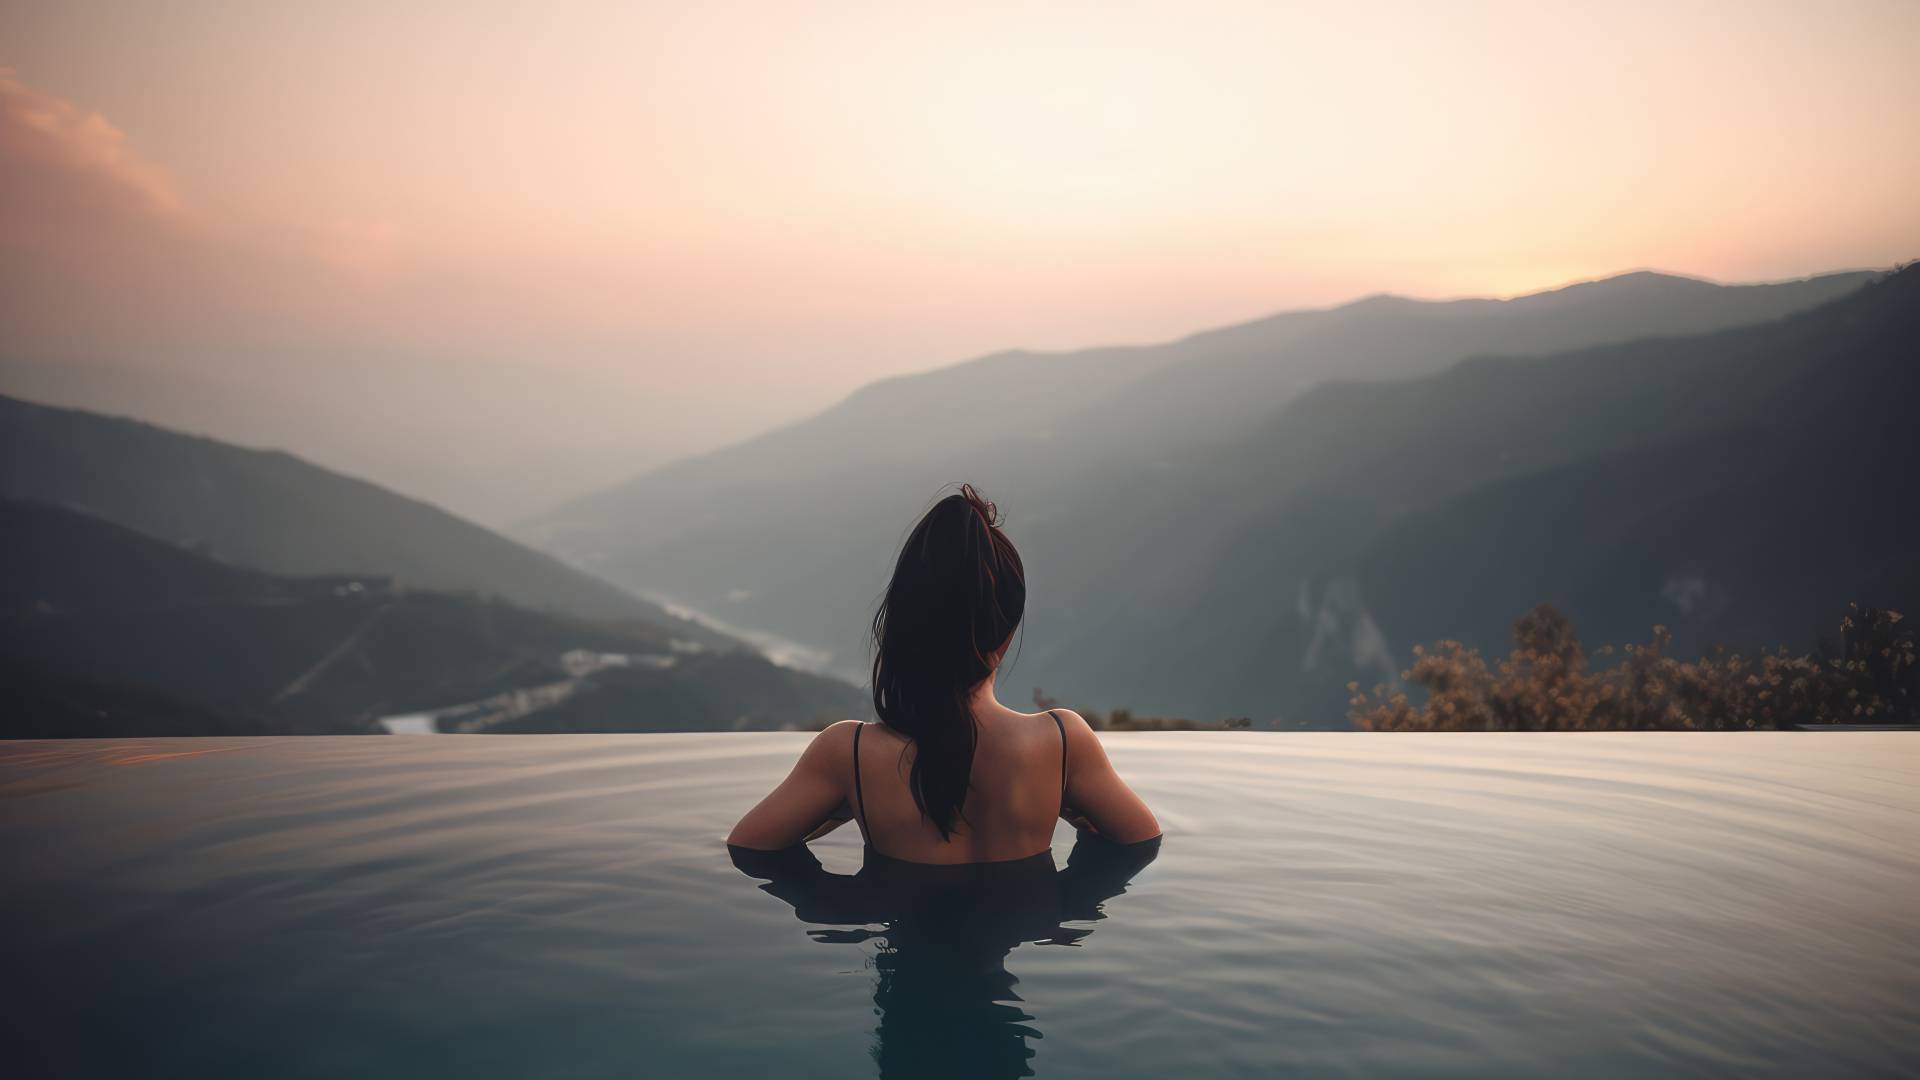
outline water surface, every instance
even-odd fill
[[[0,744],[0,948],[11,1000],[0,1021],[25,1075],[698,1077],[938,1075],[941,1061],[970,1076],[1123,1077],[1319,1075],[1902,1075],[1920,1058],[1920,740],[1900,733],[1406,735],[1168,733],[1107,736],[1112,756],[1159,812],[1168,836],[1153,862],[1117,870],[1084,860],[1063,825],[1048,878],[996,885],[966,911],[883,904],[856,883],[858,838],[846,830],[815,846],[824,865],[803,880],[742,874],[720,841],[734,817],[788,768],[806,736],[773,734],[116,741]],[[940,1042],[961,1037],[992,1052],[955,1057]]]

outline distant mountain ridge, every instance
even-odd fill
[[[872,385],[815,417],[728,448],[663,467],[527,524],[518,534],[615,581],[833,652],[835,669],[854,674],[864,658],[862,634],[899,537],[943,483],[973,480],[1002,502],[1032,574],[1033,604],[1022,647],[1027,678],[1093,706],[1229,714],[1292,711],[1259,687],[1270,675],[1236,669],[1224,675],[1219,693],[1195,693],[1186,678],[1151,689],[1171,628],[1155,624],[1157,610],[1217,584],[1204,559],[1185,554],[1230,545],[1236,528],[1268,503],[1271,470],[1303,464],[1276,461],[1261,434],[1315,389],[1334,382],[1389,387],[1480,355],[1552,355],[1640,338],[1707,333],[1792,315],[1857,291],[1876,275],[1851,272],[1771,285],[1735,286],[1642,272],[1508,300],[1417,301],[1381,295],[1327,310],[1290,312],[1153,346],[1101,348],[1056,356],[1008,353]],[[1352,538],[1333,525],[1381,512],[1367,500],[1349,507],[1332,491],[1313,510],[1322,520],[1301,535]],[[1260,602],[1313,607],[1325,603],[1307,581]],[[1327,451],[1309,439],[1285,451],[1309,464]]]
[[[1530,596],[1548,596],[1580,617],[1577,625],[1596,643],[1644,636],[1646,611],[1661,610],[1681,649],[1703,649],[1714,643],[1806,645],[1809,627],[1831,627],[1851,599],[1904,606],[1920,598],[1920,485],[1911,466],[1920,448],[1920,273],[1911,268],[1842,301],[1774,325],[1692,339],[1614,347],[1580,358],[1589,368],[1613,374],[1612,383],[1562,388],[1563,435],[1594,450],[1492,481],[1414,509],[1368,548],[1357,571],[1382,618],[1412,642],[1450,635],[1484,642],[1506,631],[1491,614],[1502,606],[1517,616]],[[1491,363],[1450,373],[1454,386],[1429,386],[1431,394],[1487,398],[1467,380],[1545,383],[1540,370]],[[1606,429],[1632,398],[1645,427],[1612,440],[1577,429]],[[1679,405],[1666,413],[1648,403],[1659,396]],[[1546,387],[1527,400],[1545,406]]]
[[[1419,300],[1382,293],[1318,313],[1303,326],[1287,326],[1285,343],[1278,351],[1263,337],[1279,324],[1303,320],[1300,312],[1192,336],[1184,344],[1201,350],[1211,379],[1225,381],[1224,388],[1196,380],[1186,367],[1161,369],[1127,390],[1122,414],[1145,426],[1184,393],[1205,392],[1214,398],[1205,406],[1214,423],[1228,428],[1262,421],[1293,396],[1321,383],[1339,380],[1383,381],[1434,373],[1453,361],[1476,355],[1541,355],[1638,338],[1700,333],[1769,320],[1823,303],[1861,287],[1875,276],[1869,272],[1836,273],[1783,283],[1725,286],[1701,279],[1649,271],[1634,272],[1507,299]]]
[[[1123,542],[1088,551],[1083,532],[1059,523],[1020,537],[1031,563],[1064,567],[1066,604],[1046,638],[1028,640],[1034,670],[1062,693],[1140,703],[1140,708],[1243,712],[1324,727],[1340,712],[1345,681],[1392,678],[1414,643],[1450,637],[1487,650],[1503,647],[1511,620],[1541,601],[1562,606],[1592,643],[1643,639],[1654,622],[1675,628],[1675,648],[1809,646],[1851,600],[1902,607],[1920,594],[1920,531],[1911,479],[1913,402],[1920,401],[1920,268],[1910,268],[1825,305],[1775,321],[1699,335],[1657,338],[1530,358],[1474,358],[1425,378],[1380,383],[1332,382],[1311,391],[1254,433],[1196,454],[1151,486],[1122,468],[1062,497],[1062,521],[1096,519],[1124,499],[1140,524]],[[1118,581],[1129,587],[1102,593],[1096,583]]]
[[[0,496],[70,507],[239,566],[283,575],[356,574],[385,576],[416,587],[496,596],[523,607],[587,618],[648,620],[689,638],[719,644],[719,636],[558,560],[431,506],[275,451],[251,450],[134,421],[0,397]]]
[[[382,715],[438,710],[496,698],[528,699],[512,731],[631,731],[794,727],[866,713],[865,698],[851,685],[784,669],[748,652],[690,649],[666,630],[641,621],[596,622],[518,609],[488,597],[392,587],[381,578],[293,578],[229,566],[114,524],[55,506],[0,499],[0,682],[10,695],[0,737],[370,732]],[[583,654],[592,660],[583,673],[568,658]]]

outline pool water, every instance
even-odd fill
[[[1160,733],[1107,736],[1111,756],[1158,812],[1168,834],[1156,853],[1103,850],[1060,827],[1053,859],[942,889],[859,871],[858,837],[848,828],[815,845],[821,864],[735,865],[721,839],[736,816],[786,771],[807,736],[786,734],[178,740],[0,744],[0,947],[10,999],[2,1012],[12,1076],[801,1077],[918,1076],[1158,1077],[1309,1075],[1912,1075],[1920,1052],[1920,735],[1786,732],[1462,735]]]

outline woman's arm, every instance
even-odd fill
[[[1079,715],[1069,710],[1060,709],[1068,744],[1068,775],[1065,801],[1071,821],[1077,827],[1089,826],[1104,838],[1123,845],[1152,839],[1161,833],[1157,820],[1145,804],[1117,774],[1096,734]]]
[[[821,829],[849,799],[846,777],[849,768],[854,721],[843,721],[826,728],[814,738],[786,778],[739,821],[727,838],[729,845],[756,850],[771,851],[787,848],[829,830]]]
[[[803,839],[802,843],[808,843],[825,836],[852,820],[853,812],[850,804],[844,801],[825,820]]]

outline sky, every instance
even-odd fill
[[[1013,347],[1052,349],[1167,338],[1272,312],[1388,291],[1417,296],[1510,295],[1642,267],[1742,282],[1895,264],[1920,255],[1920,2],[1662,3],[667,4],[613,3],[99,3],[0,5],[0,392],[123,412],[253,445],[282,447],[495,524],[824,407],[867,381]]]

